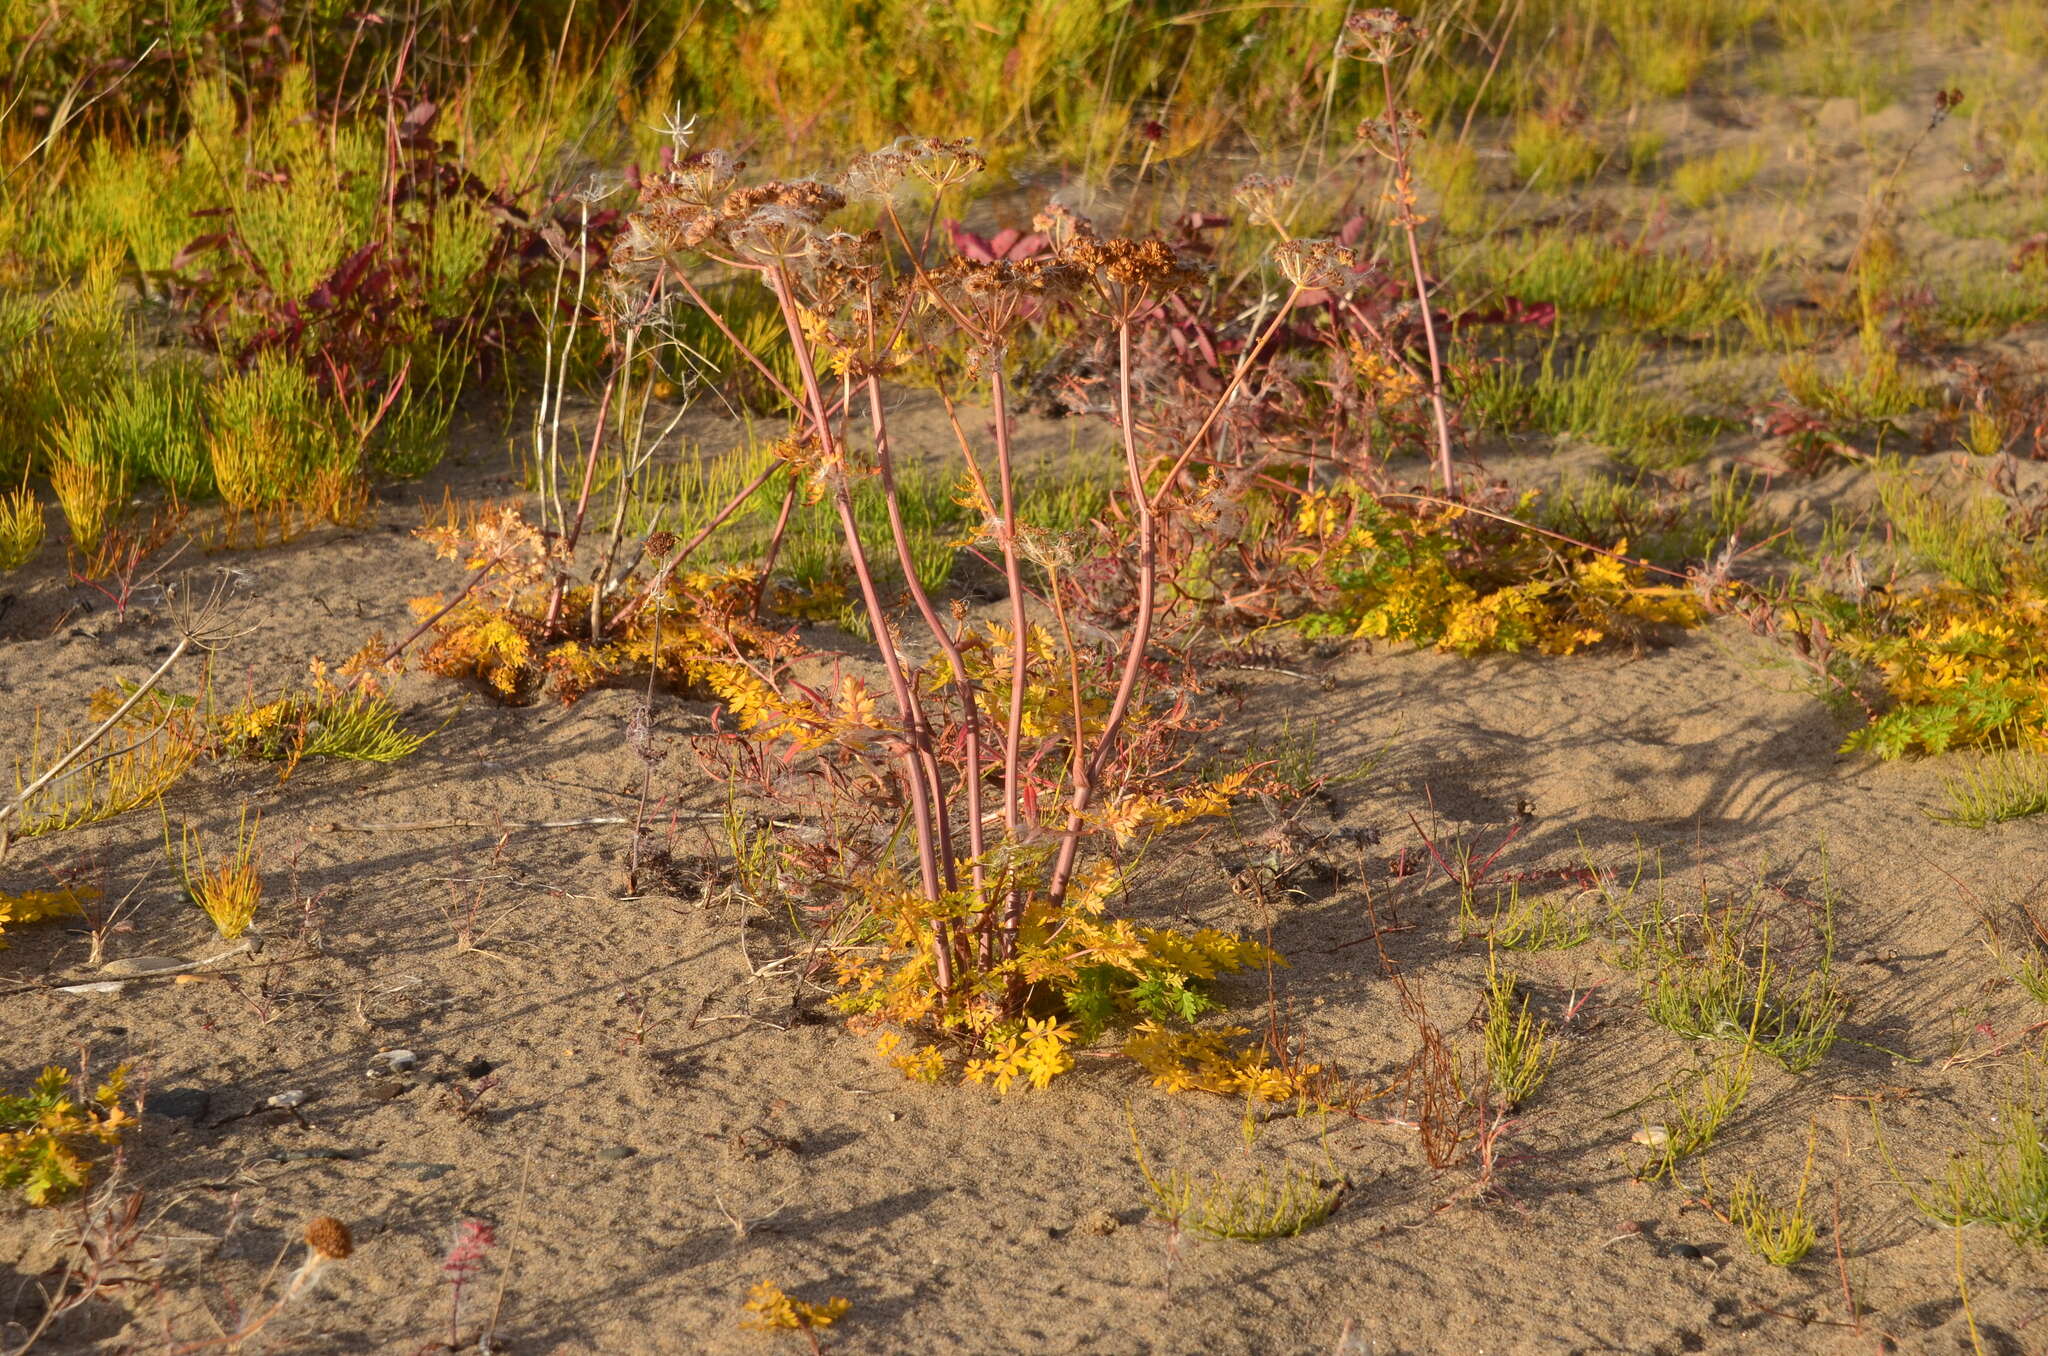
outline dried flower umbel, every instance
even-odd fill
[[[1274,262],[1284,276],[1300,291],[1333,290],[1342,286],[1357,269],[1354,252],[1337,241],[1318,239],[1284,241],[1274,249]]]
[[[1416,45],[1420,38],[1420,28],[1411,20],[1390,8],[1374,8],[1348,15],[1339,41],[1341,50],[1345,55],[1375,64],[1386,65]]]
[[[1233,196],[1240,208],[1253,220],[1286,236],[1284,222],[1291,208],[1291,200],[1295,187],[1294,179],[1288,176],[1270,177],[1260,173],[1246,175],[1237,187]]]

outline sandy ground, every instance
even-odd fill
[[[1455,1045],[1469,1050],[1486,951],[1460,937],[1454,886],[1426,868],[1424,838],[1505,846],[1492,878],[1571,897],[1578,865],[1627,874],[1659,856],[1675,899],[1765,886],[1799,965],[1812,965],[1811,918],[1825,888],[1837,895],[1837,965],[1854,1003],[1842,1041],[1808,1074],[1759,1064],[1751,1096],[1701,1162],[1718,1188],[1746,1171],[1786,1195],[1813,1141],[1819,1248],[1789,1272],[1765,1266],[1687,1189],[1637,1182],[1645,1098],[1713,1054],[1650,1023],[1610,941],[1515,959],[1538,1011],[1567,1025],[1564,1057],[1523,1113],[1492,1200],[1475,1198],[1470,1171],[1429,1172],[1396,1098],[1361,1113],[1264,1119],[1247,1149],[1244,1108],[1218,1098],[1161,1094],[1130,1064],[1095,1060],[1038,1095],[906,1084],[792,981],[793,930],[720,896],[710,817],[723,802],[684,744],[708,728],[708,707],[662,695],[655,730],[675,748],[658,787],[680,866],[645,896],[618,898],[624,825],[502,832],[496,825],[630,815],[641,771],[623,736],[637,693],[602,689],[573,707],[503,708],[457,684],[408,676],[395,695],[429,744],[395,767],[201,765],[165,801],[169,821],[227,833],[245,804],[261,810],[269,884],[260,951],[204,983],[134,982],[119,996],[54,993],[83,970],[85,939],[59,922],[11,929],[0,962],[0,1083],[18,1088],[47,1062],[135,1060],[153,1106],[127,1143],[122,1181],[144,1191],[153,1284],[65,1320],[37,1350],[149,1352],[221,1335],[276,1293],[306,1219],[330,1213],[353,1227],[358,1250],[246,1345],[247,1351],[421,1352],[449,1339],[452,1294],[439,1269],[459,1220],[489,1221],[498,1240],[461,1302],[459,1339],[511,1352],[797,1352],[800,1339],[739,1328],[748,1287],[770,1279],[804,1300],[852,1300],[828,1346],[850,1352],[1358,1353],[1971,1351],[2048,1350],[2048,1280],[2033,1257],[1993,1230],[1941,1228],[1909,1199],[2022,1094],[2031,1026],[2043,1015],[1985,946],[1987,913],[2010,932],[2023,900],[2048,906],[2048,838],[2037,821],[1979,832],[1932,823],[1942,769],[1841,757],[1842,726],[1734,624],[1721,621],[1664,649],[1542,660],[1369,650],[1289,656],[1290,673],[1233,671],[1208,700],[1240,752],[1313,727],[1330,791],[1301,808],[1300,833],[1348,871],[1310,876],[1272,921],[1286,995],[1305,1049],[1367,1081],[1392,1075],[1417,1046],[1371,940],[1376,910],[1388,953]],[[408,625],[405,600],[460,578],[411,536],[421,498],[510,494],[502,449],[483,447],[422,485],[385,492],[366,527],[191,563],[231,570],[246,632],[217,658],[220,689],[272,690]],[[89,690],[153,668],[170,626],[150,599],[119,621],[64,577],[56,547],[0,588],[0,749],[24,746],[37,711],[76,721]],[[1154,1218],[1131,1144],[1134,1123],[1154,1168],[1296,1167],[1351,1183],[1339,1211],[1303,1236],[1254,1245],[1175,1236]],[[165,867],[162,818],[148,809],[78,832],[26,842],[5,867],[8,889],[44,883],[51,868],[96,864],[141,903],[109,954],[208,957],[222,948]],[[1257,923],[1225,875],[1272,827],[1257,806],[1157,852],[1131,908],[1142,916],[1245,929]],[[0,1203],[0,1326],[0,1344],[26,1331],[65,1215]],[[1872,129],[1808,100],[1811,134],[1786,153],[1862,156]],[[1840,246],[1849,225],[1821,214],[1794,222],[1817,251]],[[1854,479],[1842,474],[1784,492],[1823,506]],[[416,1051],[413,1073],[370,1077],[374,1056]],[[1263,978],[1224,991],[1257,1015]],[[264,1108],[287,1089],[306,1094],[296,1113]],[[376,828],[454,819],[489,827]]]
[[[1468,1045],[1485,950],[1458,937],[1454,887],[1434,870],[1402,874],[1432,839],[1509,844],[1493,876],[1571,894],[1559,873],[1583,861],[1632,874],[1639,849],[1661,854],[1674,892],[1764,880],[1809,911],[1826,873],[1838,895],[1838,956],[1855,1002],[1845,1039],[1815,1071],[1794,1077],[1770,1066],[1704,1165],[1789,1188],[1815,1125],[1822,1247],[1789,1273],[1763,1265],[1689,1191],[1635,1182],[1637,1103],[1704,1052],[1650,1024],[1606,942],[1516,959],[1540,1010],[1555,1016],[1588,991],[1555,1074],[1525,1109],[1499,1200],[1472,1200],[1469,1172],[1429,1173],[1395,1104],[1263,1123],[1251,1158],[1351,1181],[1339,1212],[1302,1237],[1255,1245],[1173,1237],[1149,1215],[1127,1113],[1156,1167],[1228,1167],[1244,1158],[1242,1106],[1157,1092],[1128,1064],[1096,1061],[1039,1095],[905,1084],[772,963],[801,945],[786,925],[704,897],[689,858],[716,850],[700,822],[721,800],[680,748],[660,788],[682,866],[657,894],[615,898],[627,829],[371,828],[423,821],[525,822],[629,814],[640,766],[622,740],[635,692],[600,690],[573,707],[501,708],[452,684],[410,676],[397,690],[414,726],[444,726],[418,755],[390,768],[308,763],[282,784],[270,765],[201,766],[167,798],[169,819],[224,833],[244,803],[261,809],[271,884],[260,956],[210,983],[135,982],[120,996],[62,996],[42,981],[80,972],[84,940],[59,923],[10,932],[1,1075],[17,1086],[46,1061],[130,1058],[179,1115],[151,1114],[127,1144],[125,1181],[145,1190],[162,1287],[66,1322],[44,1350],[156,1350],[162,1323],[187,1340],[256,1300],[265,1271],[312,1214],[350,1221],[359,1247],[250,1349],[409,1352],[447,1336],[450,1296],[436,1269],[459,1219],[492,1221],[499,1241],[463,1306],[469,1342],[492,1314],[502,1351],[766,1351],[783,1341],[737,1327],[748,1286],[770,1278],[801,1298],[853,1300],[831,1343],[842,1351],[1372,1352],[1801,1350],[1967,1349],[1953,1233],[1927,1222],[1906,1198],[2017,1091],[2018,1054],[1971,1059],[2019,1036],[2037,1013],[1984,947],[1980,911],[2010,914],[2048,878],[2038,824],[1976,832],[1930,823],[1937,771],[1843,759],[1835,719],[1725,622],[1661,650],[1549,661],[1366,651],[1291,659],[1297,675],[1238,672],[1212,699],[1238,747],[1256,751],[1312,722],[1322,772],[1342,779],[1299,822],[1354,878],[1310,880],[1274,921],[1286,992],[1307,1050],[1368,1080],[1397,1070],[1416,1045],[1370,942],[1369,891],[1391,954],[1453,1041]],[[267,691],[403,622],[403,600],[456,578],[405,532],[418,509],[387,501],[368,527],[211,562],[234,570],[247,633],[219,656],[217,682]],[[17,578],[1,665],[7,743],[24,740],[34,710],[72,711],[89,688],[146,672],[168,629],[146,606],[119,624],[48,570]],[[23,847],[9,872],[96,861],[121,888],[147,874],[134,924],[110,952],[203,958],[221,948],[164,867],[160,817],[148,811]],[[1225,928],[1255,925],[1224,875],[1271,827],[1259,807],[1156,854],[1135,910]],[[1963,1233],[1972,1312],[1987,1350],[2028,1351],[2043,1294],[2034,1264],[1997,1233]],[[0,1302],[25,1319],[61,1215],[9,1206],[0,1220]],[[655,725],[671,742],[707,728],[707,707],[664,696]],[[370,1078],[373,1056],[397,1047],[419,1054],[413,1074]],[[474,467],[443,471],[465,493],[503,492]],[[296,1116],[261,1105],[288,1088],[307,1094]],[[1234,991],[1255,1012],[1262,981]]]

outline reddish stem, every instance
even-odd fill
[[[1138,612],[1118,687],[1092,758],[1081,758],[1077,749],[1075,790],[1070,806],[1067,830],[1056,860],[1049,887],[1049,898],[1056,905],[1062,902],[1074,868],[1082,823],[1099,775],[1113,751],[1115,740],[1129,709],[1150,638],[1156,607],[1156,539],[1154,507],[1144,485],[1143,466],[1137,450],[1132,412],[1131,379],[1131,327],[1127,314],[1118,327],[1119,389],[1119,417],[1129,482],[1137,518],[1139,549],[1139,589]]]
[[[899,505],[879,379],[871,373],[866,384],[875,441],[878,470],[900,566],[915,606],[947,659],[961,703],[965,752],[965,782],[971,876],[977,903],[981,903],[985,880],[980,737],[976,690],[956,641],[939,617],[917,575]],[[950,888],[956,871],[949,845],[944,860]],[[946,817],[941,813],[941,831],[950,833]]]
[[[909,686],[866,557],[853,507],[850,485],[830,422],[801,320],[785,275],[778,267],[765,274],[779,306],[795,352],[821,450],[829,465],[838,461],[833,498],[878,649],[905,727],[904,774],[910,801],[922,884],[928,898],[937,901],[941,892],[936,846],[933,840],[933,811],[923,758],[928,752],[922,729],[922,717]],[[949,995],[952,985],[950,932],[943,920],[934,920],[935,985],[942,996]]]
[[[1397,198],[1400,225],[1405,237],[1430,364],[1430,396],[1437,433],[1439,469],[1444,495],[1454,497],[1457,491],[1447,411],[1443,397],[1442,363],[1433,319],[1428,284],[1423,267],[1411,203],[1406,200],[1413,190],[1409,187],[1410,169],[1388,65],[1381,63],[1386,115],[1394,143],[1396,172],[1402,182]]]

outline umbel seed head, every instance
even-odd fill
[[[1296,240],[1285,241],[1274,250],[1274,260],[1281,272],[1297,288],[1303,291],[1338,288],[1357,268],[1354,252],[1338,242],[1326,239]]]
[[[1415,23],[1391,8],[1376,8],[1350,14],[1339,39],[1344,54],[1375,64],[1388,64],[1415,44],[1421,35]]]
[[[337,1218],[323,1215],[315,1218],[306,1226],[305,1243],[316,1255],[329,1260],[341,1260],[350,1256],[353,1250],[353,1238],[347,1226]]]

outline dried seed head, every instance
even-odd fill
[[[1253,219],[1275,224],[1285,216],[1289,200],[1295,187],[1294,178],[1287,176],[1270,177],[1263,174],[1255,173],[1246,176],[1240,183],[1234,193],[1235,202]]]
[[[347,1226],[337,1218],[322,1215],[310,1221],[305,1229],[305,1242],[314,1254],[326,1260],[341,1260],[351,1256],[354,1246],[351,1233]]]
[[[593,207],[626,186],[624,177],[613,172],[598,170],[583,176],[571,190],[569,196],[589,207]]]
[[[660,123],[651,125],[654,131],[670,139],[672,152],[678,157],[683,156],[689,139],[694,133],[697,118],[694,114],[684,118],[681,102],[676,101]]]
[[[816,244],[815,222],[798,210],[772,203],[753,212],[727,230],[734,251],[760,265],[785,266],[810,258]]]
[[[910,171],[940,192],[966,180],[986,168],[986,157],[975,148],[972,139],[949,139],[927,137],[906,139],[897,143],[897,149],[915,152]]]
[[[1068,300],[1078,294],[1087,281],[1084,271],[1075,265],[1059,259],[1035,259],[1016,265],[1019,284],[1025,291],[1048,301]]]
[[[1048,570],[1055,571],[1070,568],[1080,556],[1073,534],[1061,533],[1020,524],[1016,532],[1017,550],[1026,558]]]
[[[1062,253],[1077,239],[1094,237],[1095,233],[1092,221],[1063,204],[1053,200],[1034,216],[1033,230],[1045,236],[1055,253]]]
[[[1348,16],[1340,37],[1340,49],[1345,55],[1377,64],[1387,64],[1414,45],[1421,36],[1419,27],[1393,9],[1379,8],[1362,11]]]
[[[716,148],[692,153],[679,159],[669,178],[671,188],[679,199],[701,208],[711,208],[732,189],[746,164],[725,151]]]
[[[1964,93],[1960,88],[1948,87],[1937,90],[1933,100],[1929,119],[1926,125],[1926,130],[1931,133],[1940,127],[1964,100]]]
[[[779,205],[801,214],[816,223],[845,206],[845,196],[836,186],[813,179],[799,180],[765,185],[773,194],[774,201]]]
[[[1200,279],[1204,270],[1156,238],[1137,240],[1119,237],[1100,239],[1092,237],[1076,241],[1068,255],[1075,267],[1093,272],[1099,282],[1107,282],[1123,289],[1157,296]]]
[[[876,268],[875,255],[880,243],[880,231],[861,233],[834,231],[819,237],[816,243],[820,262],[830,268],[858,272]]]
[[[657,179],[644,184],[639,205],[627,218],[625,225],[611,252],[612,266],[629,270],[634,263],[660,259],[695,249],[721,229],[722,221],[718,208],[704,204],[699,187],[687,187]]]
[[[1273,251],[1274,262],[1284,276],[1299,290],[1335,289],[1343,284],[1356,269],[1356,260],[1352,251],[1338,242],[1327,239],[1285,241]]]
[[[1395,109],[1390,115],[1381,115],[1363,119],[1355,129],[1356,137],[1384,151],[1395,151],[1425,137],[1425,129],[1414,111],[1404,107]]]
[[[665,760],[666,752],[656,745],[653,737],[651,712],[644,701],[635,706],[629,716],[624,736],[625,742],[629,750],[650,768],[658,765]]]
[[[902,148],[895,146],[854,156],[839,180],[839,185],[849,198],[872,200],[890,199],[913,170],[916,160],[915,154]]]
[[[677,547],[678,539],[673,532],[663,530],[651,533],[646,542],[646,548],[649,555],[656,560],[665,560]]]

